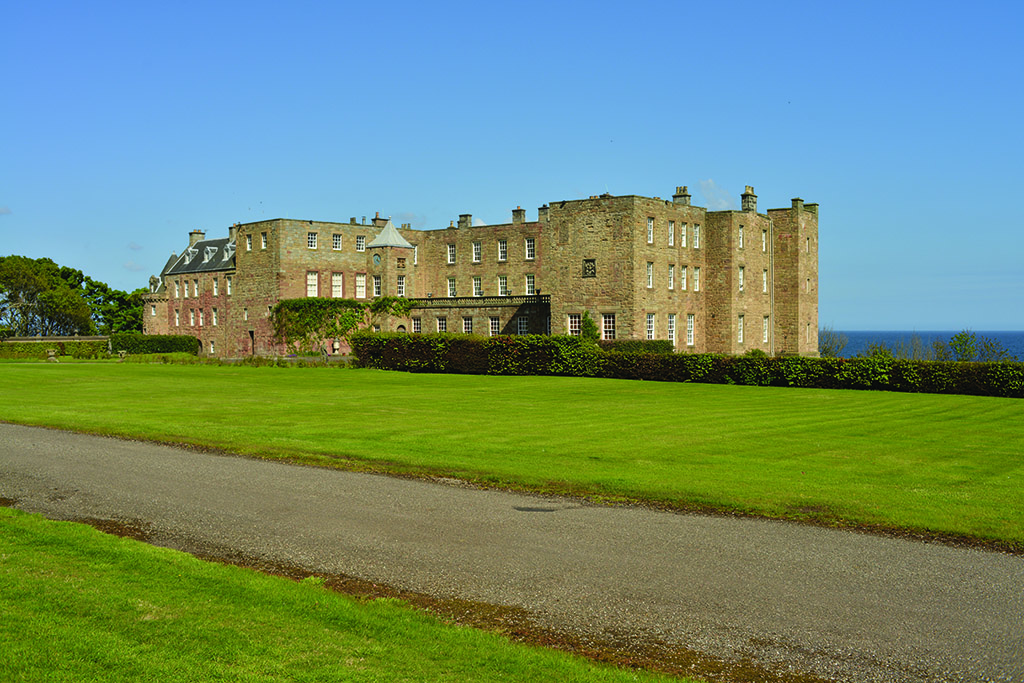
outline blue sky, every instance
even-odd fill
[[[688,185],[695,203],[712,209],[737,208],[745,184],[754,185],[761,210],[789,206],[793,196],[820,204],[820,322],[838,329],[1024,329],[1024,229],[1017,204],[1024,195],[1024,50],[1021,46],[1024,12],[1012,2],[806,2],[454,3],[96,2],[3,3],[0,16],[0,255],[46,256],[126,291],[143,286],[196,227],[222,237],[231,223],[279,217],[340,221],[379,213],[420,228],[442,228],[462,212],[488,223],[506,222],[517,205],[533,220],[540,204],[604,193],[670,197],[676,185]]]

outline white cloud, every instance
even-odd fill
[[[737,203],[728,191],[718,185],[714,180],[710,179],[699,181],[700,191],[704,198],[705,207],[710,210],[715,211],[734,209],[738,208]]]
[[[392,217],[392,222],[397,226],[401,226],[404,222],[409,224],[414,228],[423,230],[427,223],[427,217],[423,215],[410,212],[402,212]]]
[[[129,242],[128,247],[129,249],[135,251],[139,251],[143,249],[144,247],[134,242]]]
[[[484,226],[488,225],[486,222],[479,218],[474,218],[473,221],[473,226]]]
[[[0,215],[7,215],[12,214],[12,212],[10,208],[6,206],[0,206]]]
[[[132,261],[129,261],[123,264],[124,269],[133,272],[139,272],[144,270],[144,267]]]

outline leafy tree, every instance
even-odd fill
[[[819,355],[822,357],[841,357],[844,350],[848,342],[847,336],[834,330],[831,326],[827,326],[819,331]]]
[[[142,331],[143,288],[130,293],[114,289],[102,282],[90,278],[79,270],[59,265],[47,258],[34,259],[14,255],[0,258],[0,327],[15,336],[95,334],[97,330],[104,333]]]
[[[1016,359],[998,340],[977,335],[969,330],[963,330],[955,335],[946,343],[936,342],[934,346],[936,359],[966,362],[995,362]]]
[[[590,315],[588,310],[584,312],[581,319],[580,330],[580,334],[583,339],[593,342],[597,342],[600,338],[600,331],[596,323]]]
[[[0,258],[0,326],[7,328],[16,336],[93,334],[95,330],[88,304],[77,290],[61,277],[61,268],[50,259],[34,259],[14,255]]]

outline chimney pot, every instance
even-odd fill
[[[687,186],[677,186],[676,191],[672,198],[673,202],[683,205],[690,205],[691,196],[688,192]]]
[[[745,186],[745,191],[741,196],[741,207],[742,211],[747,211],[756,212],[757,208],[757,197],[752,186]]]

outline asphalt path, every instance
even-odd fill
[[[313,468],[0,423],[0,497],[12,506],[56,519],[103,519],[145,525],[153,543],[192,552],[237,553],[319,572],[343,574],[442,598],[458,598],[522,608],[541,626],[602,637],[629,637],[674,644],[729,661],[748,660],[767,669],[792,670],[843,681],[1024,681],[1024,557],[777,522],[595,506],[576,501]]]

